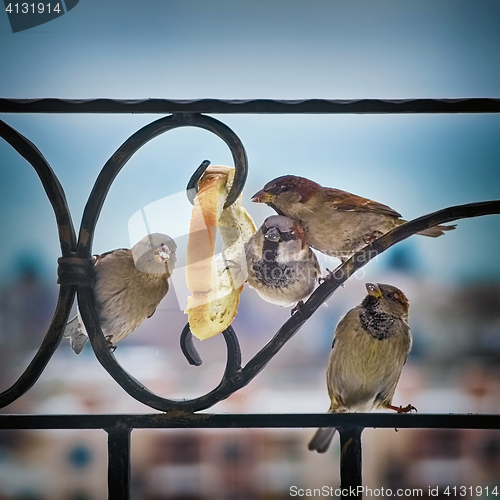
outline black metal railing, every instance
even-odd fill
[[[108,479],[109,499],[129,499],[130,433],[134,428],[325,427],[331,426],[339,429],[341,444],[341,488],[361,486],[361,432],[366,427],[500,429],[500,417],[495,415],[397,415],[363,414],[223,415],[196,413],[212,406],[248,384],[295,334],[315,311],[351,276],[375,257],[397,243],[429,227],[459,219],[500,213],[500,200],[488,201],[446,208],[411,221],[393,230],[358,252],[319,286],[303,306],[291,316],[272,338],[246,365],[242,367],[240,345],[231,326],[223,334],[227,347],[226,367],[219,385],[207,394],[191,400],[172,400],[158,396],[145,387],[118,364],[100,327],[95,310],[91,288],[92,278],[92,242],[97,221],[106,196],[116,176],[136,151],[153,138],[177,127],[192,126],[208,130],[220,137],[231,150],[236,170],[235,181],[225,205],[230,206],[241,193],[248,173],[247,157],[242,143],[233,131],[221,122],[203,113],[500,113],[500,99],[474,99],[348,100],[309,100],[293,101],[259,100],[226,101],[210,99],[183,101],[153,99],[132,101],[103,99],[87,100],[31,99],[0,99],[0,113],[172,113],[143,127],[123,143],[103,167],[88,199],[77,238],[62,187],[50,166],[36,146],[6,123],[0,120],[0,135],[34,167],[52,205],[58,225],[61,250],[58,272],[59,296],[54,316],[40,348],[25,371],[12,386],[0,394],[0,408],[6,407],[25,393],[36,383],[59,344],[76,295],[80,312],[96,357],[106,370],[130,396],[150,407],[167,413],[148,415],[0,415],[0,429],[104,429],[108,434]],[[181,335],[181,347],[191,365],[200,365],[201,360],[192,342],[190,330],[187,324]],[[187,183],[188,192],[194,189],[208,162],[204,162]]]

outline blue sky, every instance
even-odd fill
[[[362,1],[184,1],[144,0],[140,2],[83,0],[67,14],[44,25],[13,35],[5,13],[0,13],[0,97],[123,98],[341,98],[500,97],[500,67],[498,63],[500,3],[493,1],[432,0]],[[230,115],[218,116],[240,136],[247,150],[250,170],[243,200],[258,225],[272,212],[268,207],[252,206],[250,196],[272,178],[289,173],[307,176],[325,185],[340,188],[388,204],[409,219],[454,204],[500,198],[500,115],[360,115],[326,116]],[[130,160],[113,184],[98,224],[94,252],[130,245],[127,221],[141,208],[183,190],[193,170],[207,157],[215,164],[231,164],[230,152],[218,138],[200,130],[174,130],[150,142]],[[129,135],[160,116],[136,115],[6,115],[0,117],[34,142],[51,164],[66,191],[76,228],[93,183],[105,162]],[[3,141],[0,145],[0,282],[13,279],[21,259],[35,260],[46,278],[54,281],[55,261],[59,253],[53,214],[33,170]],[[438,240],[416,237],[405,243],[417,260],[423,276],[437,282],[500,278],[500,263],[490,261],[500,242],[499,217],[490,217],[459,222],[458,229]],[[177,214],[165,213],[164,232],[168,227]],[[384,259],[373,266],[384,266]]]

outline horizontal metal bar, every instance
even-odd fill
[[[346,426],[368,428],[411,428],[500,429],[500,415],[464,414],[401,414],[383,413],[303,414],[225,414],[189,413],[178,411],[171,411],[167,413],[149,414],[105,414],[83,415],[0,415],[0,429],[68,429],[183,428],[297,428]]]
[[[178,113],[239,113],[306,114],[329,113],[335,114],[356,113],[476,113],[500,113],[500,98],[423,99],[395,99],[391,100],[369,99],[332,100],[320,99],[286,100],[257,99],[241,100],[202,99],[190,100],[148,99],[132,100],[100,99],[57,99],[53,98],[37,99],[14,99],[0,98],[0,113],[142,113],[155,114]]]

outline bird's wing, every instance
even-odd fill
[[[399,378],[397,378],[389,385],[375,397],[374,406],[378,409],[386,409],[392,404],[392,400],[396,389]]]
[[[69,339],[71,348],[76,354],[80,354],[80,353],[88,340],[88,337],[81,319],[78,315],[71,319],[67,324],[64,332],[63,337]]]
[[[344,365],[346,361],[345,353],[349,346],[349,341],[351,336],[351,332],[355,324],[359,322],[359,306],[351,310],[339,321],[335,331],[327,369],[327,385],[329,394],[331,401],[330,412],[345,411],[347,407],[342,399],[342,389],[338,379],[339,367]]]
[[[70,338],[80,333],[81,329],[79,322],[79,318],[76,314],[71,320],[69,320],[65,328],[63,336],[65,338]]]
[[[406,340],[405,344],[406,346],[406,353],[402,362],[401,367],[397,376],[389,378],[387,386],[376,397],[374,403],[377,408],[382,409],[386,408],[392,404],[392,400],[399,380],[402,367],[405,365],[412,346],[412,338],[411,331],[408,324],[404,320],[402,323],[402,330],[401,334]]]
[[[330,188],[326,188],[326,193],[325,202],[337,211],[370,212],[400,218],[402,215],[386,205],[338,189]]]
[[[105,257],[111,256],[113,255],[117,256],[122,254],[126,255],[131,254],[130,250],[125,248],[119,248],[121,249],[117,249],[105,252],[99,255],[93,255],[96,260],[96,263],[97,262]]]

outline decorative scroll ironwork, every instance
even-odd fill
[[[0,135],[23,157],[33,166],[40,179],[53,208],[58,226],[61,250],[63,257],[69,257],[76,245],[76,237],[63,189],[48,163],[35,145],[4,122],[0,121]],[[10,404],[21,396],[33,386],[40,376],[53,355],[61,340],[75,296],[76,288],[68,285],[61,285],[56,309],[49,328],[39,349],[25,371],[12,386],[0,394],[0,408]]]
[[[150,140],[165,132],[181,126],[191,126],[200,127],[214,133],[227,143],[232,153],[236,169],[234,182],[225,205],[233,203],[240,194],[247,176],[247,157],[242,143],[233,131],[219,121],[204,115],[181,113],[162,118],[144,127],[134,134],[119,148],[102,169],[97,179],[84,211],[80,233],[77,256],[84,259],[90,257],[92,239],[98,217],[106,195],[115,177],[134,153]],[[163,411],[178,409],[193,411],[208,408],[234,391],[229,392],[228,389],[235,371],[240,367],[240,349],[232,327],[224,332],[228,351],[226,369],[221,382],[214,390],[203,396],[192,400],[175,401],[155,395],[122,368],[110,350],[100,327],[95,310],[91,288],[80,286],[78,292],[78,306],[96,356],[101,364],[110,374],[132,397],[153,408]]]
[[[0,121],[0,135],[34,167],[52,205],[58,226],[61,249],[58,272],[59,296],[52,322],[38,351],[25,371],[14,384],[0,395],[0,408],[5,407],[20,397],[34,385],[59,345],[76,293],[80,311],[96,356],[107,371],[132,397],[151,407],[168,413],[148,415],[0,415],[0,429],[104,429],[108,434],[108,479],[109,499],[129,499],[130,455],[130,433],[133,428],[338,427],[342,445],[341,470],[342,487],[361,486],[361,432],[364,427],[500,429],[499,415],[443,415],[331,414],[215,415],[196,412],[210,407],[248,384],[295,334],[307,320],[349,277],[375,257],[397,243],[429,227],[459,219],[500,213],[500,200],[488,201],[446,208],[411,221],[393,230],[358,252],[316,289],[304,305],[285,323],[265,346],[242,368],[239,341],[232,327],[223,332],[227,348],[226,368],[218,386],[203,396],[190,400],[175,401],[160,397],[152,393],[118,364],[101,330],[93,303],[91,252],[94,230],[106,196],[116,176],[133,154],[151,139],[172,129],[183,126],[201,127],[219,136],[230,148],[236,168],[235,180],[225,206],[230,206],[241,193],[248,173],[246,153],[240,140],[232,130],[219,121],[199,113],[500,113],[500,99],[468,99],[352,100],[304,100],[300,101],[250,100],[235,101],[208,99],[185,101],[154,99],[130,101],[104,99],[84,100],[36,99],[0,99],[0,112],[33,113],[173,113],[142,128],[125,141],[103,167],[93,188],[85,208],[77,242],[75,232],[62,187],[46,160],[32,143],[4,122]],[[192,341],[192,335],[187,324],[180,336],[181,348],[188,361],[197,367],[202,361]],[[204,161],[188,182],[188,197],[191,201],[199,179],[210,162]]]
[[[60,296],[52,324],[37,355],[15,385],[0,395],[0,405],[6,406],[29,389],[40,375],[59,343],[68,317],[76,289],[79,309],[96,356],[100,363],[128,394],[146,405],[161,411],[178,410],[193,412],[209,408],[248,384],[295,334],[322,303],[326,301],[342,283],[373,258],[403,239],[432,226],[462,218],[500,213],[500,201],[483,202],[448,208],[419,218],[400,226],[358,252],[316,289],[308,300],[279,330],[273,337],[245,366],[241,367],[241,352],[237,337],[232,327],[223,332],[227,348],[226,368],[218,386],[203,396],[189,400],[172,400],[158,396],[150,391],[120,366],[110,349],[98,322],[91,286],[92,282],[91,248],[96,224],[106,196],[115,178],[131,156],[150,140],[167,131],[184,126],[201,127],[219,136],[230,148],[236,168],[235,180],[226,203],[227,207],[239,196],[246,180],[248,170],[246,153],[241,142],[234,132],[221,122],[205,115],[186,113],[178,113],[157,120],[143,127],[123,143],[106,163],[98,176],[85,208],[77,243],[62,187],[47,162],[33,144],[6,124],[1,123],[0,134],[33,165],[40,177],[53,206],[58,224],[62,254],[59,263]],[[188,324],[181,333],[181,348],[191,365],[201,365],[201,360],[194,346]],[[192,176],[187,187],[191,201],[199,179],[210,162],[205,160]]]
[[[62,256],[59,260],[58,277],[60,292],[53,321],[35,358],[13,386],[0,394],[0,407],[7,406],[27,391],[38,379],[60,342],[77,291],[79,309],[97,359],[116,381],[133,397],[151,407],[164,411],[182,408],[193,411],[209,407],[233,392],[230,388],[233,378],[241,367],[241,353],[234,330],[230,327],[223,333],[228,349],[226,368],[221,383],[212,392],[191,401],[172,401],[155,395],[129,374],[118,364],[105,339],[97,318],[91,288],[93,275],[91,253],[93,237],[98,217],[106,196],[116,176],[133,154],[150,140],[167,131],[184,126],[194,126],[208,130],[221,138],[230,148],[236,168],[234,181],[226,202],[227,207],[233,203],[242,191],[248,173],[246,152],[240,140],[231,129],[219,121],[204,115],[181,113],[163,118],[147,125],[128,138],[103,167],[92,190],[84,211],[78,242],[76,238],[63,190],[51,168],[38,150],[31,142],[5,123],[0,121],[0,135],[33,165],[41,180],[54,209],[59,228]],[[198,177],[192,176],[193,188],[205,169],[198,170]]]

